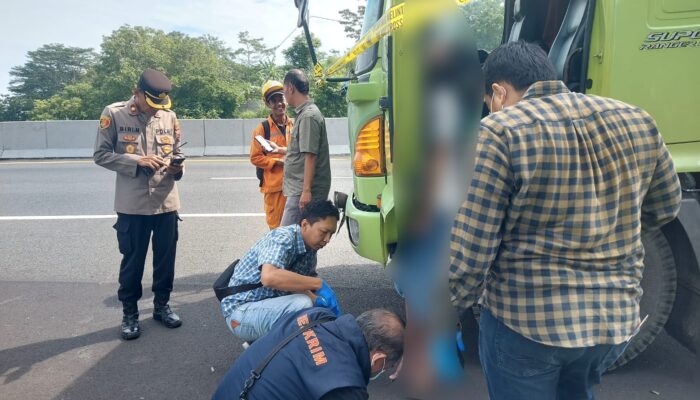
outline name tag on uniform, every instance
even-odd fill
[[[134,142],[136,141],[138,137],[136,135],[132,135],[128,134],[129,135],[122,135],[122,141],[129,142]]]
[[[162,144],[173,144],[173,140],[171,136],[167,135],[157,135],[156,138],[157,143]]]

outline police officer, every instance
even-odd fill
[[[153,265],[154,319],[169,328],[177,328],[182,324],[181,320],[170,308],[168,304],[173,285],[178,225],[179,197],[176,182],[183,176],[183,164],[171,161],[182,156],[177,148],[180,141],[180,129],[175,113],[170,111],[171,100],[168,94],[171,89],[171,82],[163,73],[153,69],[146,69],[142,74],[130,100],[109,105],[103,111],[100,119],[93,158],[96,164],[116,172],[115,207],[118,216],[115,226],[120,252],[123,256],[120,267],[118,298],[123,304],[123,317],[120,334],[125,341],[140,337],[139,316],[137,301],[143,296],[141,283],[146,255],[152,233],[153,249]]]
[[[277,323],[269,333],[256,341],[239,357],[226,375],[213,396],[212,400],[237,399],[242,392],[247,399],[313,399],[330,400],[349,399],[356,400],[368,398],[367,386],[369,382],[396,365],[403,354],[404,324],[401,318],[394,313],[383,309],[372,309],[355,318],[349,313],[336,318],[333,312],[324,308],[312,308],[289,314]],[[258,379],[250,379],[253,371],[260,374]]]

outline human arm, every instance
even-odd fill
[[[174,148],[176,149],[173,153],[173,157],[170,157],[166,171],[169,174],[174,175],[174,180],[179,181],[182,177],[184,173],[184,161],[174,166],[172,162],[174,157],[182,156],[182,152],[179,147],[181,142],[181,134],[179,122],[175,116],[174,121]]]
[[[337,388],[323,395],[319,400],[365,400],[369,398],[369,396],[366,388],[354,387],[344,387],[342,388]]]
[[[146,158],[135,154],[123,154],[116,151],[117,141],[117,133],[115,124],[113,118],[112,112],[109,108],[105,108],[102,113],[99,124],[94,147],[93,159],[96,164],[110,170],[128,175],[132,177],[136,177],[139,166],[155,169],[161,163],[157,158],[151,157]]]
[[[504,137],[482,126],[477,147],[474,174],[465,200],[453,224],[451,239],[451,264],[449,270],[449,285],[452,303],[461,311],[471,306],[477,299],[485,273],[496,258],[502,237],[502,223],[505,217],[510,197],[513,179],[509,164],[509,155]]]
[[[315,168],[317,159],[317,155],[312,153],[304,153],[305,158],[304,167],[304,176],[302,192],[299,202],[299,207],[303,210],[307,204],[311,201],[312,197],[311,194],[311,190],[313,183],[315,172]]]
[[[655,169],[647,192],[643,199],[641,211],[641,218],[642,228],[646,230],[657,229],[674,219],[680,210],[681,194],[681,186],[670,155],[659,134],[658,139],[660,143],[658,153]]]
[[[320,278],[304,276],[284,269],[271,264],[263,264],[261,268],[261,282],[264,287],[290,292],[316,291],[322,288],[322,281]]]
[[[299,207],[303,210],[307,204],[311,201],[311,191],[313,187],[316,172],[317,156],[321,150],[323,127],[321,122],[311,115],[304,115],[297,119],[299,138],[299,151],[304,154],[304,170],[302,192],[299,203]]]
[[[272,153],[284,155],[288,154],[287,153],[287,147],[284,147],[280,146],[274,142],[273,141],[269,141],[270,145],[273,149]]]
[[[266,170],[270,170],[276,165],[282,165],[283,161],[276,157],[271,156],[265,152],[261,144],[257,141],[256,136],[264,137],[264,129],[261,123],[253,130],[252,134],[250,150],[250,161],[255,166]],[[274,142],[267,140],[274,149],[276,145],[273,145]]]

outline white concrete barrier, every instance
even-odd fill
[[[94,150],[94,145],[96,136],[98,129],[98,121],[87,120],[83,121],[46,121],[46,149],[44,157],[49,158],[82,157],[92,157]]]
[[[0,157],[5,158],[44,158],[46,155],[46,147],[47,143],[46,134],[46,122],[2,122],[0,124],[2,133],[0,137]]]
[[[41,158],[81,158],[92,157],[98,121],[94,120],[84,121],[44,121],[0,122],[0,159]],[[222,119],[220,120],[180,120],[182,129],[183,141],[189,142],[183,151],[187,156],[243,156],[249,154],[251,134],[256,125],[260,123],[261,119]],[[348,154],[349,150],[346,118],[327,118],[326,121],[330,151],[333,155]]]
[[[205,156],[205,121],[200,119],[193,119],[191,120],[179,120],[182,134],[181,141],[188,143],[182,148],[182,152],[187,156]]]

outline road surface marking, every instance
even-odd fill
[[[88,219],[86,220],[95,219],[112,219],[116,218],[116,214],[110,214],[106,215],[68,215],[46,216],[0,216],[0,221],[22,221],[45,220],[75,220]],[[183,218],[206,218],[229,217],[264,217],[266,213],[202,213],[200,214],[179,214]]]

